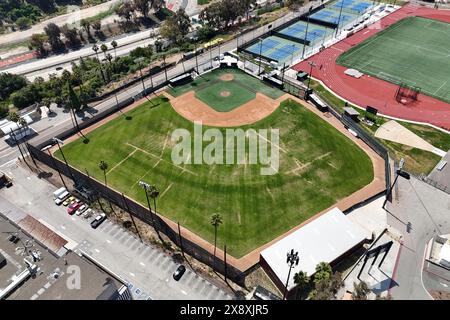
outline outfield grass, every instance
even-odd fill
[[[425,94],[450,103],[450,82],[448,78],[450,71],[450,46],[450,24],[420,17],[409,17],[399,21],[391,26],[347,51],[337,59],[337,63],[349,68],[353,68],[370,75],[396,84],[403,83],[410,86],[417,86]]]
[[[253,125],[241,128],[280,128],[280,168],[278,174],[271,176],[261,176],[259,165],[191,165],[175,166],[171,160],[171,149],[174,144],[170,139],[173,129],[184,128],[193,133],[193,125],[174,111],[169,102],[160,98],[134,109],[87,134],[90,142],[86,145],[80,139],[63,146],[68,162],[83,171],[87,169],[92,176],[103,182],[103,175],[97,164],[104,159],[109,165],[107,176],[109,185],[145,205],[145,195],[138,185],[139,179],[158,186],[160,193],[157,211],[213,243],[214,230],[210,223],[210,216],[215,213],[220,213],[224,219],[218,230],[218,246],[222,247],[226,243],[229,253],[236,257],[240,257],[278,236],[371,182],[373,178],[373,167],[369,157],[355,144],[323,120],[294,101],[288,99],[269,117]],[[150,108],[155,102],[159,106]],[[299,165],[303,167],[293,172]]]
[[[198,77],[193,81],[187,84],[173,87],[168,90],[168,93],[175,97],[179,96],[193,90],[197,92],[214,84],[221,81],[220,76],[227,74],[231,74],[234,76],[234,80],[226,82],[230,85],[232,83],[253,92],[259,92],[273,99],[276,99],[282,96],[284,92],[276,88],[267,85],[256,78],[249,75],[238,69],[231,69],[220,68],[204,74]]]

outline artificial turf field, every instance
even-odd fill
[[[399,21],[344,53],[337,59],[337,63],[346,67],[356,69],[364,73],[395,84],[403,83],[410,86],[416,86],[425,94],[450,103],[450,83],[449,79],[450,71],[450,24],[430,19],[419,17],[409,17]]]
[[[156,185],[160,191],[158,202],[158,212],[186,227],[212,243],[214,239],[214,229],[209,222],[213,213],[220,213],[224,220],[218,231],[218,247],[226,243],[228,252],[238,258],[278,236],[371,182],[373,178],[373,168],[369,157],[355,144],[317,116],[292,100],[287,100],[271,115],[258,123],[241,128],[280,128],[280,165],[278,174],[271,176],[260,176],[260,165],[174,165],[170,158],[174,143],[170,140],[173,129],[184,128],[193,133],[193,124],[177,114],[166,98],[157,98],[126,113],[87,134],[90,141],[86,145],[80,138],[62,147],[69,163],[83,171],[87,169],[92,176],[103,182],[103,174],[97,164],[102,160],[109,164],[107,175],[108,185],[146,205],[145,194],[138,184],[140,180]]]
[[[166,91],[173,96],[178,97],[185,93],[194,90],[197,98],[205,103],[218,112],[228,112],[256,98],[256,92],[259,92],[273,99],[277,99],[284,94],[284,92],[266,85],[257,79],[238,69],[228,68],[224,69],[220,68],[202,75],[198,77],[193,81],[187,84],[173,87]],[[230,81],[225,81],[220,78],[225,75],[231,75],[235,78]],[[227,93],[226,97],[221,93]]]

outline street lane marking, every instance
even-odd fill
[[[95,249],[94,249],[98,254],[100,251],[101,250]]]
[[[184,294],[187,295],[187,292],[183,290],[180,291]]]
[[[142,262],[140,262],[140,265],[145,267],[145,264]]]
[[[441,285],[447,288],[449,286],[447,284],[440,282],[439,282]]]
[[[107,239],[106,242],[110,244],[111,242],[111,241]]]
[[[135,277],[135,274],[130,272],[129,274],[133,277]]]

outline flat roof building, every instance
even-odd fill
[[[131,294],[124,281],[110,272],[87,256],[69,251],[62,255],[59,249],[60,243],[60,236],[48,234],[52,231],[42,226],[38,226],[38,221],[29,219],[26,225],[29,229],[21,229],[0,215],[0,267],[3,256],[6,263],[0,269],[0,299],[21,300],[131,300]],[[36,231],[37,239],[30,236]],[[58,250],[58,254],[54,251]]]
[[[260,254],[260,263],[280,290],[284,291],[289,269],[287,262],[287,253],[293,250],[299,252],[299,262],[297,266],[294,266],[290,274],[288,289],[289,291],[295,287],[294,278],[295,273],[301,271],[306,272],[308,276],[312,276],[315,272],[315,268],[321,261],[332,264],[337,262],[344,256],[362,246],[366,238],[366,233],[360,227],[349,220],[344,213],[337,208],[334,208],[275,243],[264,250]]]

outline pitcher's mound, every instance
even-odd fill
[[[220,94],[221,97],[228,97],[232,94],[228,91],[222,91]]]
[[[220,77],[221,80],[224,81],[230,81],[234,80],[234,76],[235,75],[231,74],[227,73],[229,74],[225,74]]]

